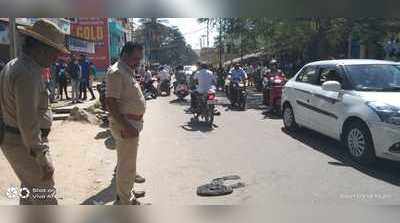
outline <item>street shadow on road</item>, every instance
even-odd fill
[[[199,131],[204,133],[206,132],[210,132],[214,130],[214,129],[219,127],[218,125],[214,124],[213,123],[213,127],[208,126],[205,122],[190,120],[192,121],[187,122],[186,124],[181,126],[182,128],[183,129],[190,132],[194,132]]]
[[[349,167],[353,168],[369,176],[386,182],[396,186],[400,186],[400,164],[396,162],[388,160],[378,159],[376,163],[368,165],[362,165],[354,161],[348,156],[347,151],[341,143],[335,140],[320,134],[311,130],[303,129],[296,133],[292,133],[282,128],[282,131],[293,138],[305,144],[315,150],[331,157],[337,161],[332,162],[328,162],[329,165],[337,166],[338,168]]]
[[[247,103],[247,107],[248,109],[263,110],[265,106],[263,106],[263,94],[254,90],[255,89],[250,89],[249,91],[248,89]]]
[[[277,120],[282,119],[282,118],[281,114],[278,113],[274,111],[270,110],[271,111],[265,110],[267,111],[263,111],[262,113],[264,116],[263,120],[264,119],[270,119]]]
[[[168,102],[171,104],[175,104],[185,106],[189,106],[190,104],[190,100],[182,99],[184,100],[175,99]]]
[[[116,197],[116,177],[114,172],[114,175],[111,181],[109,186],[91,197],[82,202],[81,205],[90,205],[105,204],[109,202],[114,201]]]

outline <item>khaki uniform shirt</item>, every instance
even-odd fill
[[[0,99],[2,119],[6,125],[20,129],[19,130],[22,138],[22,142],[30,152],[32,150],[37,151],[43,149],[43,145],[40,136],[40,123],[48,110],[48,94],[46,90],[45,85],[42,79],[42,73],[43,67],[39,66],[32,58],[26,55],[21,55],[21,56],[9,62],[0,74]]]
[[[145,99],[142,92],[139,84],[135,78],[135,71],[126,64],[120,61],[110,67],[107,72],[106,81],[106,97],[112,98],[116,98],[117,100],[120,111],[122,114],[126,114],[143,115],[146,109],[146,104]]]

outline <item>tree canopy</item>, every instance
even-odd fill
[[[164,25],[165,21],[155,18],[145,19],[140,20],[141,24],[135,33],[134,38],[139,42],[145,45],[145,53],[147,58],[150,63],[154,63],[169,64],[174,66],[181,64],[191,64],[195,63],[199,58],[190,45],[187,44],[185,38],[177,27],[172,27],[165,24]]]

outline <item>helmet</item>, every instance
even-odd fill
[[[209,66],[208,65],[206,62],[201,62],[200,64],[200,68],[204,69],[208,69]]]

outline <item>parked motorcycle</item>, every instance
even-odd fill
[[[264,87],[263,93],[264,103],[269,106],[270,106],[272,110],[278,112],[280,111],[281,103],[282,91],[284,86],[286,82],[286,78],[282,75],[274,75],[270,76],[265,76],[264,79],[263,83]]]
[[[206,122],[209,127],[213,127],[214,118],[214,114],[215,106],[217,103],[216,97],[215,90],[209,90],[207,94],[199,95],[197,102],[197,104],[194,109],[194,112],[193,112],[195,120],[199,121],[199,118],[202,118]]]

